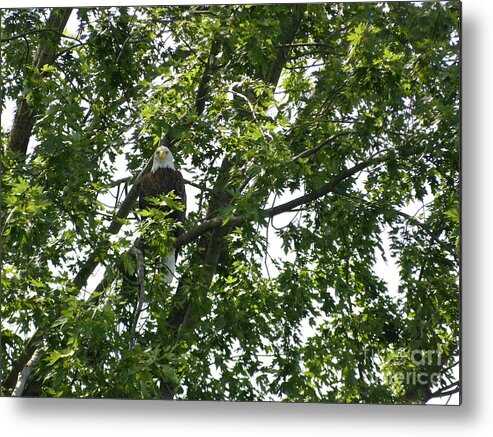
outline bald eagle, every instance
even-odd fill
[[[153,164],[150,172],[144,175],[141,180],[139,190],[139,205],[141,210],[151,206],[146,198],[155,197],[172,192],[179,197],[185,208],[179,211],[165,206],[160,206],[160,209],[168,213],[167,217],[181,223],[185,220],[186,212],[186,193],[184,180],[181,172],[175,169],[173,156],[169,149],[164,146],[160,146],[155,151],[153,157]],[[175,265],[178,254],[178,250],[172,250],[166,257],[164,261],[167,271],[166,278],[166,282],[171,282],[174,276],[175,270]],[[175,227],[175,238],[179,237],[182,232],[181,227]]]

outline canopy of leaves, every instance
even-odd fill
[[[458,392],[459,320],[459,34],[460,5],[453,1],[428,3],[356,3],[64,9],[7,9],[1,11],[1,105],[18,104],[14,122],[2,118],[1,277],[1,395],[19,391],[30,396],[252,400],[311,402],[417,403]],[[155,199],[156,207],[139,214],[135,200],[139,178],[158,143],[168,145],[188,183],[189,211],[181,237],[174,241],[171,222],[157,206],[180,207],[173,195]],[[165,284],[160,261],[173,245],[180,248],[176,282]],[[394,288],[381,272],[382,258],[398,268],[398,285]],[[144,235],[150,243],[142,258],[137,237]]]

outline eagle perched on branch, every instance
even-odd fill
[[[181,223],[185,220],[186,212],[186,193],[184,180],[181,172],[175,169],[173,156],[169,149],[164,146],[160,146],[155,151],[153,157],[153,164],[150,172],[144,175],[141,180],[139,190],[139,205],[142,210],[154,205],[150,204],[147,199],[153,197],[157,197],[164,194],[166,195],[172,192],[179,198],[184,207],[182,210],[176,210],[164,205],[159,206],[159,209],[166,213],[169,218]],[[166,277],[166,282],[171,282],[174,276],[176,260],[179,252],[173,248],[167,255],[164,263],[168,271]],[[182,232],[181,227],[175,227],[175,238],[179,237]]]

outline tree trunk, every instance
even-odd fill
[[[45,30],[52,30],[42,37],[33,60],[33,66],[39,71],[46,65],[52,65],[54,62],[62,31],[63,32],[73,8],[57,8],[52,10],[51,14],[46,24]],[[12,150],[24,155],[26,154],[28,145],[33,129],[35,116],[39,112],[39,108],[34,107],[30,105],[25,97],[22,97],[18,103],[9,139],[8,147]]]

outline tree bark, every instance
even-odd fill
[[[14,397],[18,397],[22,396],[28,380],[31,374],[33,369],[41,358],[42,357],[42,353],[41,349],[37,349],[33,354],[20,373],[16,384],[11,396]]]
[[[45,32],[38,46],[33,62],[33,66],[39,71],[46,65],[52,65],[54,62],[61,35],[66,25],[73,8],[57,8],[52,10],[51,14],[46,24],[46,30],[53,30],[53,32]],[[35,116],[39,112],[39,108],[31,106],[25,97],[22,97],[18,103],[12,127],[9,138],[8,146],[10,149],[23,155],[27,154],[27,149],[34,125]]]
[[[277,55],[270,68],[266,78],[266,82],[272,85],[276,85],[278,82],[283,68],[287,61],[289,53],[291,49],[293,41],[297,34],[307,5],[299,4],[295,4],[293,7],[289,26],[282,30],[283,40],[277,49]]]
[[[38,343],[42,338],[42,332],[38,329],[28,341],[26,345],[26,350],[24,354],[15,362],[12,368],[9,373],[5,379],[1,384],[2,388],[9,389],[13,389],[16,385],[18,378],[19,374],[32,358],[35,353],[37,349]]]

